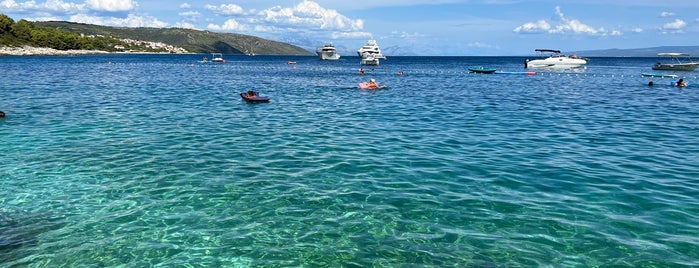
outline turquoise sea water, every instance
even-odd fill
[[[0,267],[509,267],[526,266],[577,267],[613,266],[664,267],[699,266],[699,88],[670,88],[671,78],[640,77],[655,62],[655,58],[593,58],[586,70],[541,72],[534,76],[469,74],[465,68],[476,66],[496,67],[508,71],[523,71],[523,57],[390,57],[380,66],[360,77],[357,57],[321,62],[315,57],[227,56],[227,64],[198,64],[201,55],[101,55],[70,57],[0,57],[0,109],[8,115],[0,121]],[[271,103],[247,104],[237,94],[250,88],[272,98]],[[357,90],[355,85],[372,77],[390,89],[374,91]],[[699,84],[696,72],[680,73],[691,84]]]

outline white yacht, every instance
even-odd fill
[[[381,52],[376,40],[372,39],[371,38],[368,42],[357,51],[359,57],[366,58],[370,56],[375,59],[386,59],[386,58]]]
[[[340,57],[340,55],[336,50],[332,43],[327,43],[323,46],[317,48],[316,52],[318,56],[319,56],[321,60],[338,60]]]
[[[526,59],[525,62],[525,68],[540,68],[563,69],[571,69],[578,68],[586,64],[587,64],[587,59],[581,58],[574,55],[568,56],[561,54],[561,50],[541,49],[534,50],[543,57],[540,59],[536,59],[532,60]]]

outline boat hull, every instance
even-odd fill
[[[380,63],[379,59],[373,58],[363,58],[362,60],[361,58],[360,64],[363,65],[376,66],[380,65]]]
[[[699,63],[684,63],[682,64],[656,64],[651,68],[654,70],[678,71],[694,71]]]
[[[469,72],[476,73],[491,74],[493,73],[498,69],[494,68],[474,67],[473,67],[469,68],[468,67]]]
[[[334,52],[317,52],[318,57],[319,55],[320,60],[338,60],[340,59],[340,55],[338,53]]]
[[[562,69],[572,69],[579,68],[587,64],[587,61],[582,59],[575,59],[567,58],[569,59],[555,58],[549,58],[545,59],[530,60],[525,63],[525,68],[539,68]]]
[[[269,102],[270,100],[270,98],[257,95],[250,97],[245,94],[247,93],[240,93],[241,98],[247,102],[250,103],[258,103]]]

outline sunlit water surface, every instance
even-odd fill
[[[225,64],[202,64],[197,61],[206,55],[114,55],[67,57],[0,57],[0,109],[8,115],[0,121],[0,267],[63,267],[174,267],[240,267],[257,266],[348,267],[453,266],[490,267],[699,266],[699,88],[678,89],[668,85],[675,79],[641,77],[656,60],[652,58],[593,58],[584,71],[540,71],[535,75],[496,75],[469,74],[466,67],[483,66],[523,72],[523,57],[391,57],[373,70],[365,66],[365,76],[358,75],[358,57],[344,57],[338,61],[320,61],[316,57],[228,56]],[[237,94],[252,88],[273,99],[270,103],[246,104]],[[371,78],[390,87],[384,91],[357,90],[356,84]],[[698,85],[697,71],[678,74]]]

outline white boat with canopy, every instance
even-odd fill
[[[659,62],[653,65],[652,69],[655,70],[681,71],[694,71],[699,64],[699,62],[695,62],[691,59],[689,54],[685,53],[658,53],[657,55],[660,57],[667,57],[671,58],[671,62],[667,63],[663,63]]]

